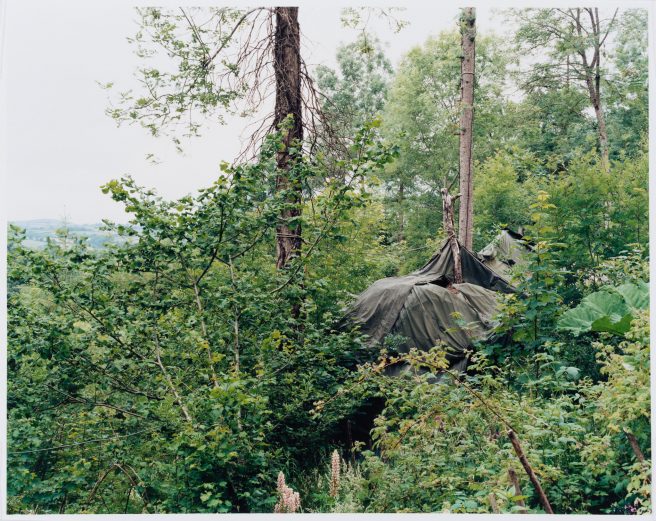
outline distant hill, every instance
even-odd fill
[[[48,238],[58,240],[58,235],[57,230],[67,229],[70,235],[87,238],[89,245],[95,249],[99,249],[109,242],[116,242],[120,239],[113,233],[101,230],[102,223],[86,224],[82,224],[67,222],[60,219],[35,219],[33,220],[11,221],[8,223],[17,226],[25,230],[26,234],[26,238],[23,244],[27,247],[36,249],[40,249],[46,246]]]

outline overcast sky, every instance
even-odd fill
[[[216,178],[220,160],[231,161],[240,149],[249,120],[229,118],[226,126],[215,125],[203,131],[203,136],[185,144],[185,155],[179,155],[167,137],[154,139],[138,126],[117,126],[104,112],[107,105],[107,93],[99,88],[96,82],[113,82],[122,89],[135,87],[133,72],[139,62],[125,38],[135,34],[137,13],[123,1],[89,3],[10,1],[4,7],[4,34],[2,56],[6,143],[6,215],[9,220],[64,217],[76,223],[98,222],[103,218],[126,221],[122,207],[100,192],[99,186],[113,179],[129,173],[142,185],[155,188],[164,197],[178,197],[208,185]],[[410,48],[422,43],[430,36],[457,25],[458,4],[431,2],[406,4],[407,9],[399,15],[410,25],[395,35],[382,20],[370,27],[387,46],[387,54],[395,65]],[[303,51],[306,62],[312,67],[318,64],[334,65],[337,45],[355,40],[356,32],[340,25],[340,6],[320,6],[301,4],[300,25],[305,38]],[[504,34],[503,18],[494,15],[488,3],[477,7],[478,32]],[[162,163],[154,165],[146,160],[147,153],[154,153]]]

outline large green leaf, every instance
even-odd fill
[[[584,298],[578,306],[564,313],[558,323],[558,329],[569,331],[576,335],[591,331],[605,331],[622,334],[627,331],[631,320],[631,310],[620,293],[603,290],[591,294]]]
[[[647,309],[649,306],[649,284],[642,282],[638,282],[637,284],[627,283],[621,285],[614,289],[622,296],[629,307],[635,309]]]
[[[598,332],[609,332],[622,335],[629,330],[633,316],[629,313],[628,313],[618,321],[614,321],[607,315],[595,320],[591,325],[590,330]]]

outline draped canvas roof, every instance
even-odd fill
[[[478,252],[478,256],[484,264],[498,274],[509,280],[511,276],[511,271],[514,266],[520,266],[525,265],[527,253],[531,248],[529,244],[523,240],[523,236],[508,229],[504,229],[484,248]]]
[[[377,281],[361,294],[350,308],[346,316],[347,322],[358,325],[361,331],[367,335],[371,344],[377,344],[390,334],[399,335],[405,339],[399,350],[406,353],[412,346],[425,351],[442,341],[452,348],[449,357],[454,365],[464,360],[464,352],[474,339],[482,338],[489,334],[492,326],[491,320],[497,309],[497,292],[513,292],[512,288],[506,280],[479,261],[475,254],[461,247],[461,262],[464,283],[453,285],[453,254],[446,240],[437,253],[420,269],[406,276],[385,278]]]

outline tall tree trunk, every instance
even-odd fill
[[[595,46],[595,63],[594,84],[596,95],[596,103],[593,102],[598,125],[598,130],[602,163],[606,171],[610,170],[608,137],[606,127],[605,117],[602,106],[601,93],[601,70],[600,68],[602,39],[598,8],[594,8],[593,15],[593,19],[596,18],[596,23],[594,24]]]
[[[302,244],[300,217],[302,210],[301,204],[302,188],[301,181],[289,176],[294,158],[288,149],[303,140],[301,86],[300,30],[298,20],[298,7],[275,7],[276,25],[274,44],[274,63],[276,87],[276,98],[274,116],[274,124],[277,129],[290,114],[293,119],[290,126],[283,129],[283,141],[284,147],[277,155],[278,174],[276,178],[276,191],[285,193],[285,207],[281,212],[279,223],[276,228],[277,254],[276,265],[279,269],[287,266],[292,258],[299,254]]]
[[[608,139],[605,120],[600,93],[597,88],[589,86],[590,98],[594,109],[597,122],[597,127],[601,158],[603,167],[607,172],[610,168],[609,157],[609,150]],[[598,76],[593,81],[592,77],[589,81],[590,85],[593,82],[599,83]]]
[[[402,241],[405,240],[405,231],[404,198],[404,183],[401,179],[399,186],[398,196],[399,212],[399,226],[398,241]]]
[[[591,20],[593,56],[589,62],[586,50],[581,48],[578,52],[582,59],[583,68],[585,75],[585,81],[588,91],[590,100],[595,113],[602,166],[606,172],[610,170],[608,137],[606,127],[605,117],[602,104],[601,89],[601,48],[615,19],[615,14],[604,36],[601,32],[601,26],[598,8],[584,8]],[[582,8],[576,8],[575,27],[579,38],[583,39],[586,32],[581,21]]]
[[[463,8],[460,21],[461,27],[461,49],[462,53],[461,66],[461,103],[459,165],[460,177],[460,189],[461,199],[459,217],[459,239],[461,244],[471,250],[473,246],[473,166],[472,155],[473,133],[474,100],[475,64],[475,39],[476,35],[475,16],[475,8]]]

